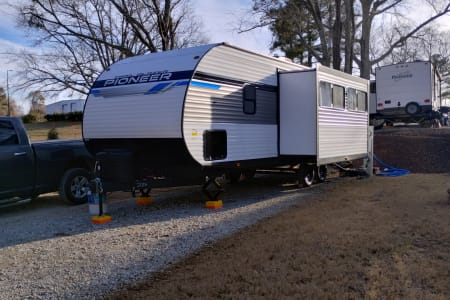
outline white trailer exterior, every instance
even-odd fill
[[[291,110],[298,109],[297,116],[280,113],[280,109],[286,106],[280,102],[291,100],[283,90],[285,77],[298,76],[294,94],[307,94],[319,88],[319,82],[325,81],[342,83],[347,89],[354,84],[356,89],[366,93],[366,109],[368,82],[327,68],[320,67],[310,73],[295,72],[312,70],[307,67],[283,60],[255,53],[225,44],[213,44],[152,54],[125,59],[114,64],[101,74],[92,87],[85,106],[83,122],[83,138],[88,149],[92,154],[117,152],[120,158],[127,152],[127,161],[133,163],[131,168],[123,164],[117,166],[117,170],[104,168],[106,176],[116,173],[132,173],[134,178],[166,178],[175,177],[183,183],[195,182],[206,173],[210,174],[232,169],[251,169],[274,166],[286,163],[299,163],[306,159],[312,163],[323,163],[360,157],[364,151],[367,157],[367,112],[349,111],[334,108],[326,109],[317,106],[317,95],[299,98],[292,102]],[[291,134],[294,147],[284,144]],[[314,80],[306,84],[308,74],[315,74]],[[359,134],[364,130],[366,135],[364,140]],[[358,143],[351,136],[358,133]],[[350,121],[349,126],[340,126]]]
[[[419,121],[424,118],[433,118],[440,107],[440,100],[441,91],[439,74],[435,68],[430,62],[422,61],[416,61],[416,62],[397,64],[380,67],[376,68],[376,111],[378,116],[387,120],[412,121]]]
[[[321,165],[348,160],[367,157],[368,149],[368,103],[369,81],[322,66],[318,66],[315,70],[284,72],[280,73],[280,155],[287,156],[314,156],[317,164]]]

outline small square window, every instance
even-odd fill
[[[352,88],[348,88],[347,93],[347,106],[348,110],[354,111],[357,110],[357,92],[356,90]]]
[[[330,83],[321,81],[320,84],[320,106],[327,107],[332,107],[332,90],[331,85]]]
[[[345,90],[344,87],[339,86],[337,85],[333,85],[332,91],[333,89],[333,107],[335,108],[339,108],[343,109],[344,107],[344,95]]]
[[[357,110],[360,111],[367,111],[367,95],[366,93],[361,91],[357,91]]]
[[[252,85],[245,85],[243,91],[243,112],[246,114],[255,114],[256,112],[256,87]]]

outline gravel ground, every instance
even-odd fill
[[[110,196],[109,211],[113,218],[111,223],[104,225],[92,225],[87,206],[68,206],[60,201],[57,195],[46,195],[28,204],[0,210],[0,299],[98,299],[114,290],[119,289],[147,276],[214,242],[262,219],[276,214],[299,202],[308,194],[321,192],[322,184],[308,189],[298,189],[282,176],[262,176],[238,186],[229,187],[224,197],[224,209],[211,211],[204,208],[204,198],[199,187],[189,187],[154,190],[153,195],[155,202],[151,207],[138,207],[127,194],[117,193]],[[425,139],[423,130],[394,128],[375,133],[375,153],[386,162],[418,173],[448,172],[448,159],[443,159],[442,153],[449,153],[450,129],[427,131],[434,133]],[[414,155],[407,155],[404,149],[415,150]],[[446,136],[436,142],[433,135]],[[419,157],[404,161],[405,157]],[[331,179],[331,183],[340,179]]]
[[[302,190],[298,189],[293,185],[285,185],[281,178],[264,176],[248,182],[244,185],[229,187],[224,200],[224,209],[212,211],[204,208],[203,196],[199,191],[200,187],[188,187],[163,190],[154,190],[154,204],[149,207],[139,207],[125,194],[113,194],[109,202],[109,212],[114,219],[110,224],[96,225],[91,224],[87,205],[77,206],[68,206],[60,202],[57,195],[46,195],[28,204],[0,210],[0,294],[2,299],[99,299],[106,293],[128,284],[168,265],[222,237],[226,236],[261,219],[275,214],[301,200],[304,195],[320,191],[320,186]]]

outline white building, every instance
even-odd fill
[[[45,106],[46,112],[46,114],[62,113],[66,113],[79,111],[83,111],[84,106],[85,102],[85,99],[74,99],[70,100],[62,100]]]

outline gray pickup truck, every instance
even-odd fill
[[[66,201],[73,204],[80,204],[87,202],[87,189],[89,182],[90,172],[93,168],[94,161],[81,140],[60,140],[30,143],[27,133],[20,119],[12,117],[0,117],[0,206],[6,206],[21,201],[26,201],[44,193],[59,191],[61,198]]]

